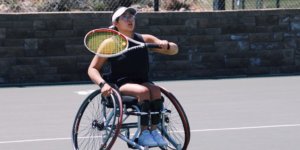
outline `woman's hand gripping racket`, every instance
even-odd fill
[[[132,39],[126,36],[121,33],[111,29],[102,28],[100,29],[94,29],[87,33],[84,39],[84,44],[87,49],[93,53],[101,57],[113,57],[118,56],[129,51],[134,50],[140,48],[160,48],[158,44],[148,43],[143,43]],[[136,44],[137,45],[129,48],[129,44],[128,40]]]

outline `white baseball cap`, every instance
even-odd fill
[[[133,8],[129,7],[121,7],[117,9],[114,13],[112,17],[112,22],[115,22],[117,19],[119,17],[127,11],[133,15],[136,15],[137,11]]]

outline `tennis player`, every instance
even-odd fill
[[[95,84],[99,85],[104,96],[109,96],[112,92],[112,87],[106,83],[111,83],[115,84],[119,87],[119,91],[123,94],[137,97],[140,107],[142,112],[157,112],[161,110],[163,106],[163,101],[161,95],[160,89],[150,81],[148,77],[149,69],[149,65],[148,48],[140,49],[129,51],[119,56],[111,58],[107,58],[95,56],[92,60],[88,69],[88,75]],[[159,44],[161,48],[157,49],[150,49],[153,51],[164,54],[171,55],[177,54],[178,50],[177,44],[166,40],[162,40],[152,35],[135,33],[135,17],[137,12],[134,8],[120,7],[112,14],[112,24],[114,29],[135,40],[142,42]],[[138,144],[145,146],[165,146],[168,144],[164,139],[157,129],[157,125],[161,119],[159,114],[151,115],[151,121],[148,115],[141,116],[141,127],[142,129],[139,137]],[[107,61],[110,65],[110,73],[105,77],[101,74],[100,70]],[[129,42],[129,47],[133,46],[133,43]],[[149,121],[151,122],[151,126],[149,126]]]

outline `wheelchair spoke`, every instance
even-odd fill
[[[73,127],[73,138],[74,148],[77,150],[96,150],[110,148],[114,142],[117,135],[114,134],[114,130],[117,128],[119,120],[117,116],[118,111],[117,110],[117,106],[114,99],[112,99],[113,102],[110,107],[106,107],[106,101],[104,101],[98,90],[89,95],[86,99],[81,106],[76,116],[75,121]]]

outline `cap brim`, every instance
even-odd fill
[[[119,17],[126,12],[128,12],[132,14],[132,15],[136,15],[137,11],[133,8],[129,7],[128,8],[126,7],[122,7],[120,8],[113,14],[112,18],[112,22],[115,22],[117,19]]]

